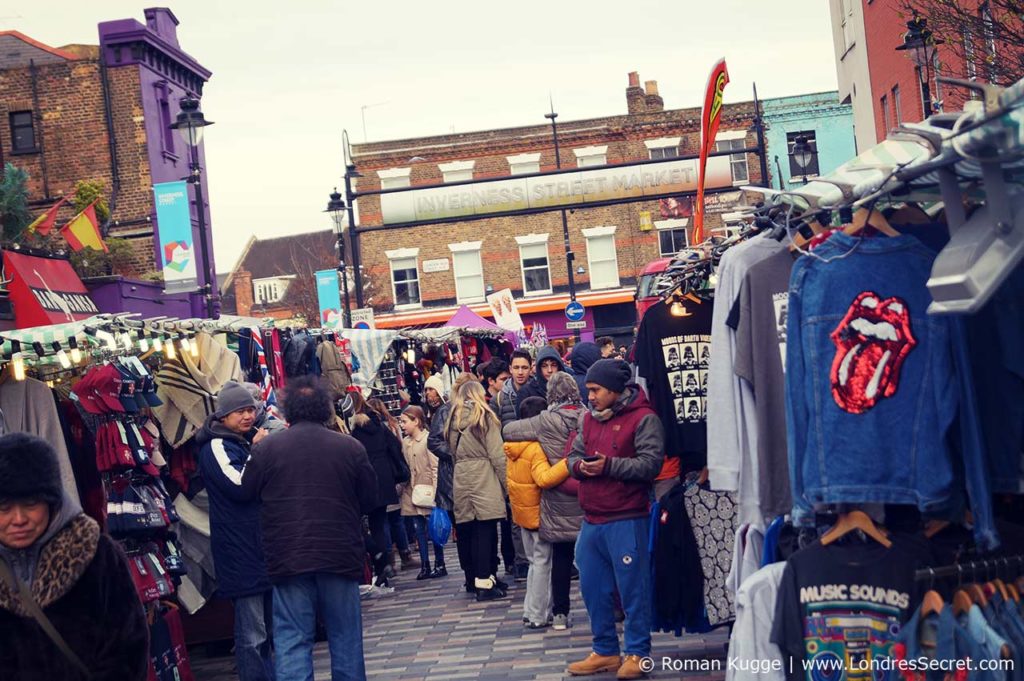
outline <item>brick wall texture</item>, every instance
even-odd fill
[[[108,236],[130,238],[133,249],[131,263],[124,275],[139,275],[153,270],[153,229],[148,223],[153,207],[150,173],[142,110],[138,68],[117,68],[107,70],[112,122],[117,151],[119,190],[113,195],[115,174],[111,161],[110,138],[105,112],[101,67],[98,58],[87,57],[77,60],[38,66],[35,71],[38,110],[34,103],[32,71],[27,67],[0,70],[0,154],[3,160],[23,169],[29,173],[29,198],[34,213],[38,214],[61,196],[72,197],[78,180],[102,181],[113,210]],[[8,113],[32,110],[35,114],[36,153],[13,154]],[[67,205],[60,210],[58,226],[74,216],[74,209]]]
[[[420,286],[423,305],[455,304],[454,272],[423,273],[422,262],[427,260],[453,257],[447,245],[464,241],[483,241],[481,252],[485,283],[497,290],[510,287],[518,296],[523,289],[519,249],[514,237],[540,233],[549,233],[548,253],[553,289],[564,290],[568,283],[560,211],[406,227],[392,227],[360,233],[361,263],[376,286],[373,308],[383,312],[393,308],[390,265],[384,251],[419,247]],[[412,187],[442,184],[443,176],[438,164],[475,159],[474,179],[510,176],[508,156],[539,152],[541,172],[557,169],[550,125],[528,127],[353,145],[353,158],[362,177],[358,179],[357,192],[381,189],[378,170],[410,167]],[[558,128],[562,169],[577,167],[573,148],[607,145],[607,164],[614,164],[650,160],[645,140],[680,136],[679,156],[699,155],[700,135],[700,108],[666,111],[652,111],[560,124]],[[641,231],[641,212],[649,211],[654,222],[663,218],[656,200],[574,210],[567,214],[571,245],[576,257],[574,268],[583,266],[587,273],[575,276],[578,290],[589,289],[589,269],[584,229],[600,226],[616,226],[615,239],[621,285],[630,286],[646,264],[660,256],[657,230]],[[757,138],[753,126],[754,108],[752,102],[725,106],[720,130],[746,130],[745,147],[757,147]],[[358,198],[361,229],[379,227],[382,223],[379,196],[371,195]],[[738,184],[756,184],[761,181],[758,155],[746,154],[750,180]],[[720,215],[709,212],[705,222],[706,230],[722,224]]]

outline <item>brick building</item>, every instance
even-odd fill
[[[904,122],[918,122],[927,116],[928,103],[924,102],[921,71],[905,50],[896,51],[903,44],[909,18],[905,0],[829,0],[839,85],[840,99],[853,105],[858,149],[862,151],[885,139],[889,131]],[[1008,85],[1008,78],[992,65],[1021,63],[1020,49],[996,38],[999,23],[1007,19],[998,14],[1006,9],[986,0],[962,0],[951,5],[964,13],[959,15],[950,10],[942,17],[932,17],[927,25],[936,31],[934,38],[938,41],[933,68],[925,70],[933,106],[939,104],[944,111],[959,111],[972,95],[965,89],[942,84],[935,78],[944,76]]]
[[[568,337],[563,310],[570,297],[560,208],[565,206],[578,298],[587,308],[583,339],[605,334],[629,335],[636,321],[632,295],[639,273],[651,260],[674,254],[689,243],[700,140],[700,108],[666,110],[654,80],[641,87],[638,74],[631,72],[626,93],[626,114],[561,123],[557,127],[562,170],[557,169],[551,125],[543,125],[352,145],[352,160],[358,169],[358,238],[363,270],[379,284],[374,306],[378,328],[443,323],[464,303],[482,314],[490,314],[484,300],[489,292],[511,288],[526,325],[543,322],[551,338]],[[763,182],[753,101],[723,106],[716,154],[708,159],[707,229],[722,227],[721,213],[734,209],[741,197],[738,187]]]
[[[282,321],[300,319],[316,326],[319,311],[314,275],[315,271],[337,267],[335,233],[329,230],[265,239],[251,237],[234,267],[221,284],[221,304],[224,313],[261,318],[267,317]]]
[[[168,8],[145,9],[145,24],[129,19],[99,23],[99,45],[70,45],[54,49],[16,31],[0,31],[0,163],[9,162],[29,172],[29,204],[37,214],[63,196],[71,196],[78,180],[99,180],[104,183],[111,212],[106,235],[130,240],[135,249],[129,274],[140,275],[161,268],[152,184],[183,179],[188,173],[188,153],[176,132],[168,128],[178,114],[180,100],[187,96],[199,97],[211,73],[181,49],[176,36],[177,19]],[[192,200],[194,244],[201,245],[195,204]],[[72,207],[61,208],[59,225],[74,215]],[[199,146],[199,164],[205,166],[204,150]],[[206,204],[206,225],[210,225],[209,208]],[[200,284],[207,282],[200,266]],[[210,250],[211,272],[215,270]]]

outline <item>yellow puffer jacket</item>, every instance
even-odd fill
[[[504,449],[509,462],[507,468],[507,486],[514,522],[523,528],[530,530],[539,530],[541,490],[555,487],[570,477],[565,458],[561,459],[555,466],[551,466],[539,443],[534,441],[504,443]]]

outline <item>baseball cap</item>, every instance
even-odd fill
[[[120,390],[118,394],[118,399],[124,409],[125,412],[135,413],[139,411],[140,407],[134,396],[136,388],[136,383],[135,376],[123,365],[119,363],[112,364],[120,376]]]
[[[104,407],[107,412],[116,412],[121,413],[125,412],[125,408],[120,399],[122,384],[122,377],[120,372],[112,365],[107,364],[95,370],[96,375],[91,385],[98,400]]]
[[[75,384],[72,393],[84,410],[88,413],[95,415],[103,414],[107,412],[106,408],[99,398],[95,394],[95,381],[99,369],[97,368],[89,371]]]
[[[144,399],[150,407],[155,407],[163,405],[163,401],[157,396],[156,391],[155,380],[153,376],[149,375],[144,377],[144,386],[142,394]]]

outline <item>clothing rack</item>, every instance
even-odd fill
[[[1024,572],[1024,554],[1003,557],[975,560],[934,568],[927,568],[916,570],[914,575],[915,581],[926,581],[955,576],[960,577],[966,575],[977,576],[979,572],[990,574],[1001,569],[1006,569],[1015,563],[1023,574]]]

